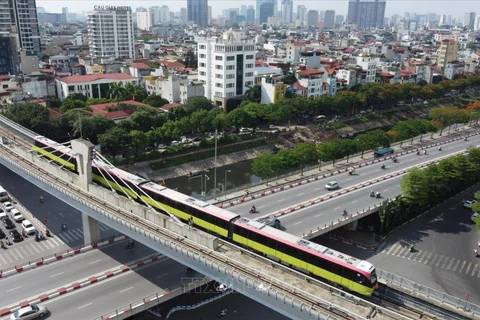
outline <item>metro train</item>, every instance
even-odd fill
[[[251,220],[216,206],[170,189],[104,163],[95,158],[92,162],[92,178],[93,182],[109,189],[113,189],[118,193],[130,197],[142,205],[149,205],[162,214],[170,213],[186,223],[191,219],[196,227],[260,254],[281,263],[305,273],[328,281],[355,293],[370,296],[377,286],[377,279],[375,267],[370,263],[287,233],[254,220]],[[77,174],[77,160],[70,148],[42,136],[36,136],[34,142],[33,150],[70,171]]]

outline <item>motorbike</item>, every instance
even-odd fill
[[[62,224],[61,227],[61,231],[66,231],[67,229],[67,228],[66,224]]]
[[[125,247],[126,250],[135,248],[135,242],[129,242]]]
[[[381,169],[385,170],[387,168],[385,167],[387,166],[383,165],[382,164]]]
[[[410,252],[414,252],[415,250],[413,243],[411,246],[410,244]]]
[[[50,231],[47,229],[45,232],[46,236],[49,237],[51,236]]]
[[[420,151],[417,151],[417,155],[420,155]]]
[[[395,164],[396,162],[397,164],[398,160],[397,158],[393,158],[392,160]]]
[[[256,208],[252,207],[251,209],[250,207],[249,213],[251,214],[256,213]]]
[[[227,313],[226,309],[222,309],[224,310],[221,310],[218,316],[219,318],[227,315]]]
[[[373,191],[370,193],[370,197],[375,197],[375,193]]]
[[[440,147],[439,146],[438,151],[442,151],[442,147]]]

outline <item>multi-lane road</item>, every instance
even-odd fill
[[[476,146],[480,144],[480,135],[469,137],[468,141],[460,140],[442,146],[442,152],[435,148],[430,148],[426,155],[413,153],[398,157],[398,162],[386,161],[358,168],[353,175],[343,173],[336,176],[315,181],[299,186],[227,208],[229,210],[239,214],[253,218],[282,211],[298,204],[349,188],[383,176],[443,157],[462,151],[471,146]],[[400,183],[402,176],[397,176],[371,185],[338,197],[333,198],[286,215],[281,218],[282,224],[288,232],[299,235],[312,229],[334,221],[341,217],[344,208],[350,213],[367,208],[379,203],[383,200],[369,197],[370,190],[379,191],[384,199],[401,194]],[[341,188],[336,191],[328,191],[323,188],[328,181],[337,181]],[[258,213],[249,215],[249,210],[252,205],[256,206]],[[382,164],[386,164],[386,170],[381,169]]]

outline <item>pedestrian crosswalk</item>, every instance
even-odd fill
[[[30,261],[36,261],[44,257],[50,256],[54,253],[61,251],[67,248],[66,244],[69,244],[75,241],[80,246],[83,242],[83,232],[82,228],[78,228],[74,229],[67,229],[66,231],[55,234],[43,241],[36,242],[33,236],[28,237],[24,241],[16,243],[10,246],[6,245],[8,249],[0,250],[0,269],[26,263]],[[105,231],[110,230],[106,225],[99,224],[100,231]]]
[[[456,272],[474,277],[480,278],[480,264],[473,262],[451,257],[422,250],[415,249],[415,252],[410,252],[410,248],[408,244],[400,243],[393,244],[385,244],[380,247],[378,253],[390,255],[420,263],[452,272]]]

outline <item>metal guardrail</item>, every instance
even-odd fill
[[[383,279],[388,283],[392,283],[401,287],[406,288],[412,291],[422,295],[426,297],[437,301],[442,304],[446,304],[456,309],[460,309],[466,312],[471,313],[477,316],[480,316],[480,306],[474,304],[468,301],[468,296],[466,299],[462,299],[455,297],[451,296],[447,294],[420,284],[410,280],[385,271],[377,269],[377,275],[379,279]]]

